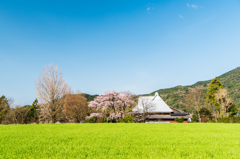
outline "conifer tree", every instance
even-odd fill
[[[223,85],[217,76],[216,78],[212,79],[208,87],[207,88],[208,90],[206,96],[206,101],[211,105],[212,105],[215,110],[215,111],[219,111],[220,106],[218,101],[216,99],[216,95],[219,91],[219,90],[223,89]],[[217,113],[216,114],[217,116]]]
[[[30,107],[30,109],[27,114],[28,122],[37,122],[38,120],[39,108],[38,101],[36,98],[32,104],[33,105],[28,107]]]
[[[2,123],[5,117],[5,116],[10,108],[9,103],[9,101],[4,95],[0,97],[0,125]]]
[[[206,96],[206,100],[212,104],[217,105],[218,102],[216,100],[216,92],[217,94],[219,90],[222,89],[223,89],[223,85],[217,76],[216,78],[212,79],[208,87],[207,86],[208,91]]]

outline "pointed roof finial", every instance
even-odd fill
[[[159,96],[158,92],[155,92],[155,96]]]

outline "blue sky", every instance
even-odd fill
[[[0,94],[14,99],[16,104],[24,105],[31,104],[36,97],[36,89],[34,85],[44,66],[53,63],[59,66],[63,73],[63,77],[73,89],[90,94],[101,94],[107,90],[126,91],[128,90],[136,94],[143,94],[152,92],[159,89],[173,87],[179,85],[190,85],[200,80],[208,80],[240,66],[240,1],[234,0],[229,1],[221,0],[182,0],[156,1],[138,0],[100,1],[94,0],[48,1],[40,0],[28,1],[0,0],[0,66],[1,70],[0,81]]]

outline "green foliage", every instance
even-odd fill
[[[178,118],[176,117],[174,120],[178,123],[183,123],[184,119],[184,117]]]
[[[107,116],[105,120],[104,118],[104,122],[107,123],[117,123],[117,120],[115,119],[109,120],[111,119],[107,120]]]
[[[225,117],[221,118],[218,118],[218,123],[231,123],[232,119],[231,121],[231,118]]]
[[[211,117],[212,114],[211,113],[207,107],[204,107],[200,108],[200,109],[199,113],[201,118],[204,117]]]
[[[97,118],[88,118],[90,119],[86,119],[85,122],[86,123],[97,123]]]
[[[202,107],[201,109],[200,107],[199,113],[201,120],[201,122],[207,122],[212,119],[212,115],[208,108],[206,107]]]
[[[237,107],[234,103],[231,103],[231,105],[228,109],[227,111],[231,117],[232,116],[238,114],[239,109]]]
[[[87,98],[87,100],[88,102],[93,101],[95,97],[99,96],[97,95],[90,95],[85,93],[81,93],[82,96],[86,98]]]
[[[208,121],[211,123],[217,123],[215,119],[214,120],[213,118]]]
[[[111,120],[111,123],[117,123],[117,121],[118,120],[115,119]]]
[[[99,123],[103,123],[104,122],[104,118],[100,117],[98,118],[97,118],[96,122]]]
[[[233,124],[234,123],[240,123],[240,117],[239,116],[237,117],[232,117],[231,119]]]
[[[122,119],[117,120],[121,123],[135,123],[136,121],[134,117],[132,116],[126,116]]]
[[[195,112],[192,117],[191,123],[192,122],[198,122],[198,116]]]
[[[109,120],[111,119],[106,119],[110,116],[108,115],[104,118],[103,122],[106,123],[117,123],[117,120],[115,119]]]
[[[237,117],[226,117],[218,118],[218,123],[240,123],[240,117],[239,116]]]
[[[39,108],[38,101],[39,100],[35,99],[31,106],[26,106],[30,108],[30,109],[27,114],[26,117],[27,115],[27,121],[30,122],[38,122],[38,118]]]
[[[207,88],[208,90],[206,96],[207,101],[208,101],[217,106],[218,103],[215,98],[216,98],[215,94],[221,89],[223,89],[223,85],[217,76],[216,78],[212,79],[208,87]]]
[[[147,124],[143,123],[135,124],[127,124],[123,123],[115,124],[90,124],[84,123],[86,124],[46,124],[24,125],[0,125],[0,158],[37,158],[112,158],[116,159],[125,158],[137,159],[152,158],[180,159],[181,158],[211,158],[215,159],[220,158],[239,158],[240,149],[239,148],[239,138],[240,126],[237,124],[217,124],[213,123],[203,124],[199,123],[185,124]]]
[[[4,96],[4,95],[0,97],[0,124],[3,122],[6,116],[6,115],[10,108],[8,99]]]

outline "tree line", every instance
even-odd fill
[[[229,97],[229,94],[226,88],[225,89],[223,85],[217,76],[216,78],[212,79],[207,88],[207,92],[204,92],[204,89],[201,87],[189,88],[188,92],[190,92],[184,97],[183,102],[183,104],[188,112],[192,114],[192,120],[195,122],[221,122],[226,119],[228,120],[226,121],[232,121],[228,119],[234,118],[234,116],[238,114],[238,107],[234,104],[233,100]],[[239,121],[237,122],[240,122],[240,118]]]
[[[33,101],[32,105],[20,106],[12,107],[13,100],[9,99],[4,96],[0,97],[0,124],[17,124],[40,123],[72,122],[88,122],[92,123],[99,122],[136,122],[132,113],[137,101],[133,100],[133,93],[126,91],[122,92],[112,91],[106,91],[103,95],[97,96],[90,102],[78,92],[74,92],[68,84],[64,80],[61,72],[56,65],[50,64],[44,68],[36,82],[37,98]],[[240,119],[232,118],[238,113],[238,109],[229,96],[229,94],[217,76],[209,83],[207,93],[202,87],[188,88],[188,94],[184,96],[182,103],[188,113],[192,114],[192,122],[212,122],[235,121],[240,122]],[[153,107],[150,101],[142,100],[143,109],[138,120],[145,121],[148,115],[147,111]]]
[[[98,96],[92,101],[88,102],[86,98],[79,93],[81,92],[76,92],[72,91],[70,86],[64,80],[61,72],[55,64],[51,64],[45,67],[36,82],[37,98],[32,105],[22,106],[23,107],[17,106],[15,107],[11,106],[13,100],[7,99],[4,95],[0,99],[0,124],[17,124],[40,123],[72,122],[78,123],[83,122],[135,122],[134,118],[129,114],[135,105],[135,103],[132,99],[132,92],[127,92],[107,91],[104,95]]]
[[[39,121],[38,120],[38,110],[39,108],[37,99],[31,104],[33,105],[27,105],[22,107],[18,106],[14,107],[11,107],[13,101],[14,100],[6,98],[4,95],[0,97],[0,124],[25,124],[35,122]]]

